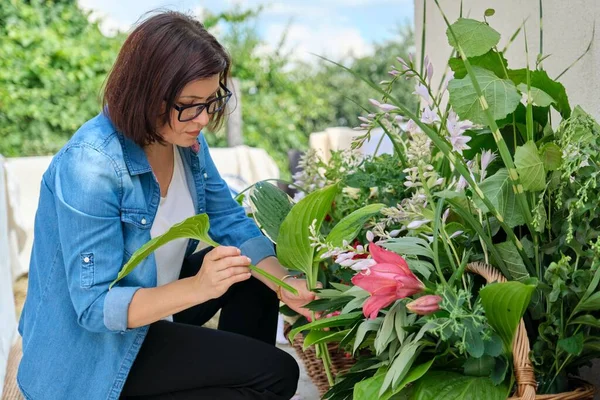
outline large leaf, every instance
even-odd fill
[[[122,279],[130,273],[147,257],[158,248],[173,240],[181,238],[189,238],[198,240],[213,246],[219,246],[219,244],[213,241],[208,234],[210,226],[207,214],[198,214],[172,226],[167,232],[150,240],[136,251],[122,268],[117,277],[108,288],[112,288],[118,281]],[[249,267],[254,272],[263,276],[272,282],[294,294],[298,293],[296,289],[265,271],[252,265]]]
[[[566,91],[562,84],[551,79],[545,70],[534,70],[530,72],[530,86],[541,90],[551,96],[556,102],[552,104],[560,113],[563,119],[569,118],[571,111]],[[527,73],[526,69],[520,69],[518,70],[509,70],[508,73],[510,79],[517,85],[523,83],[527,83]]]
[[[526,279],[530,276],[522,259],[513,242],[503,242],[503,243],[495,244],[495,246],[503,259],[505,263],[510,274],[509,278],[513,280],[520,281]]]
[[[494,50],[490,50],[490,51],[480,56],[468,58],[471,65],[481,67],[491,71],[500,78],[506,78],[505,70],[507,67],[507,62],[502,53],[495,52]],[[464,62],[460,57],[456,57],[449,60],[448,64],[454,73],[454,78],[461,79],[467,76],[467,71],[465,67]]]
[[[120,271],[116,279],[110,284],[111,289],[118,281],[122,279],[130,273],[147,257],[158,248],[167,243],[173,240],[181,238],[190,238],[198,240],[216,247],[218,244],[211,239],[208,234],[210,226],[207,214],[200,214],[189,218],[179,223],[174,225],[166,232],[162,235],[156,237],[146,243],[136,251],[134,253]]]
[[[277,187],[267,182],[259,182],[254,185],[249,195],[254,218],[266,236],[276,243],[281,225],[293,207],[293,203],[290,197],[283,191]]]
[[[579,356],[583,350],[584,344],[584,336],[582,332],[580,332],[573,336],[566,338],[560,339],[557,344],[559,348],[568,353],[575,356]]]
[[[315,344],[321,343],[338,342],[344,338],[350,331],[352,329],[348,329],[340,331],[325,331],[321,330],[313,329],[307,335],[304,340],[303,347],[304,351],[309,347]]]
[[[532,295],[536,286],[514,281],[500,283],[493,283],[488,285],[480,291],[480,296],[482,300],[482,304],[489,322],[504,343],[505,353],[511,353],[512,345],[516,330],[523,315],[529,304]]]
[[[596,311],[600,309],[600,292],[596,292],[589,297],[584,301],[579,304],[576,308],[576,311]]]
[[[477,66],[473,67],[474,75],[481,89],[487,105],[495,120],[499,120],[504,118],[509,114],[514,112],[520,102],[521,96],[512,81],[500,78],[493,73],[483,68]],[[462,120],[469,120],[478,124],[487,125],[488,121],[481,104],[481,99],[479,97],[470,77],[467,76],[461,79],[454,79],[449,82],[448,88],[450,95],[450,104]]]
[[[510,228],[525,224],[525,219],[516,203],[515,195],[507,169],[502,168],[493,175],[484,180],[480,185],[481,190],[504,219],[504,220]],[[474,200],[478,207],[487,212],[488,210],[484,203],[477,197]]]
[[[485,23],[476,20],[460,18],[446,30],[449,44],[456,49],[460,46],[468,58],[471,57],[483,55],[497,45],[500,39],[500,34]],[[450,31],[451,28],[454,33],[454,36]]]
[[[522,183],[525,190],[536,191],[544,190],[546,185],[546,173],[543,160],[540,157],[537,147],[533,141],[529,141],[522,146],[517,147],[514,158],[515,165],[519,174]]]
[[[280,229],[278,237],[277,254],[279,261],[286,267],[304,272],[311,279],[315,279],[312,275],[312,269],[314,249],[309,238],[311,224],[315,223],[315,229],[319,230],[323,220],[329,211],[338,189],[337,185],[331,185],[310,194],[298,202],[292,209],[285,219]]]
[[[431,371],[417,381],[412,400],[499,400],[505,400],[508,394],[508,390],[506,386],[502,385],[495,386],[489,378],[465,376],[457,373],[446,371]]]
[[[385,207],[385,204],[370,204],[351,213],[338,222],[326,237],[325,242],[335,247],[341,247],[344,241],[351,242],[358,234],[368,220],[379,213],[381,209]],[[323,250],[320,254],[324,252]]]

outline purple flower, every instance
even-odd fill
[[[418,84],[415,87],[415,91],[412,93],[418,95],[428,104],[431,104],[431,100],[428,89],[426,86],[420,83],[416,83]]]
[[[370,103],[381,109],[382,111],[387,112],[393,111],[398,109],[399,108],[390,104],[381,103],[378,101],[374,99],[369,99]]]
[[[426,124],[432,124],[436,122],[440,122],[439,116],[433,111],[428,107],[425,107],[425,108],[422,114],[421,121],[422,122]]]

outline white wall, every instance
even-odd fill
[[[0,397],[2,396],[3,384],[6,372],[6,366],[10,349],[16,332],[16,323],[15,308],[12,287],[11,267],[10,262],[8,243],[7,212],[5,187],[4,158],[0,155]]]
[[[543,0],[543,55],[552,55],[543,62],[543,66],[548,72],[550,77],[554,78],[559,74],[585,51],[592,37],[594,21],[600,22],[600,1],[592,0]],[[526,26],[531,66],[535,66],[535,59],[539,51],[540,33],[539,0],[463,0],[463,16],[482,20],[485,9],[492,8],[496,10],[496,14],[488,19],[489,24],[500,33],[502,37],[499,47],[501,50],[526,18]],[[600,27],[598,25],[591,51],[559,80],[565,86],[572,106],[579,105],[597,118],[600,118]],[[439,80],[451,51],[446,38],[446,26],[434,1],[426,0],[426,53],[432,61],[436,70],[434,78]],[[511,69],[524,67],[526,63],[524,45],[524,37],[522,32],[511,45],[506,54]],[[424,0],[415,0],[415,28],[416,50],[420,51]],[[459,16],[460,0],[439,0],[440,5],[452,24]]]

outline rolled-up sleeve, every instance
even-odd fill
[[[253,220],[246,215],[244,209],[232,198],[229,188],[220,175],[210,155],[208,146],[203,135],[200,142],[205,163],[206,173],[205,177],[206,183],[205,193],[206,197],[206,211],[209,217],[210,225],[209,236],[219,244],[238,247],[244,255],[249,257],[254,265],[258,264],[264,258],[275,255],[273,244],[260,231]]]
[[[109,291],[109,285],[116,277],[122,265],[124,256],[124,242],[120,214],[120,199],[122,191],[120,172],[112,159],[101,151],[86,145],[67,149],[56,162],[54,177],[54,189],[61,247],[70,295],[80,326],[94,332],[121,332],[127,330],[127,321],[128,307],[135,292],[140,287],[128,287],[116,286]]]

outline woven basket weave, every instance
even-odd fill
[[[530,345],[523,320],[522,319],[517,329],[513,347],[514,371],[517,384],[517,392],[508,400],[593,400],[595,391],[594,386],[586,382],[580,381],[578,388],[574,391],[548,395],[536,395],[537,381],[536,383],[533,367],[529,359]],[[488,282],[507,282],[503,275],[494,268],[488,265],[480,263],[472,263],[467,266],[467,270],[483,277]]]
[[[322,397],[330,388],[322,360],[316,357],[315,349],[314,345],[309,347],[303,351],[303,345],[304,339],[303,335],[299,334],[293,340],[292,345],[297,354],[304,364],[308,375],[317,388]],[[338,348],[337,344],[329,343],[328,348],[331,360],[331,372],[334,377],[349,370],[355,363],[353,357],[346,357],[346,353]],[[284,329],[285,335],[287,338],[292,326],[286,323]]]

